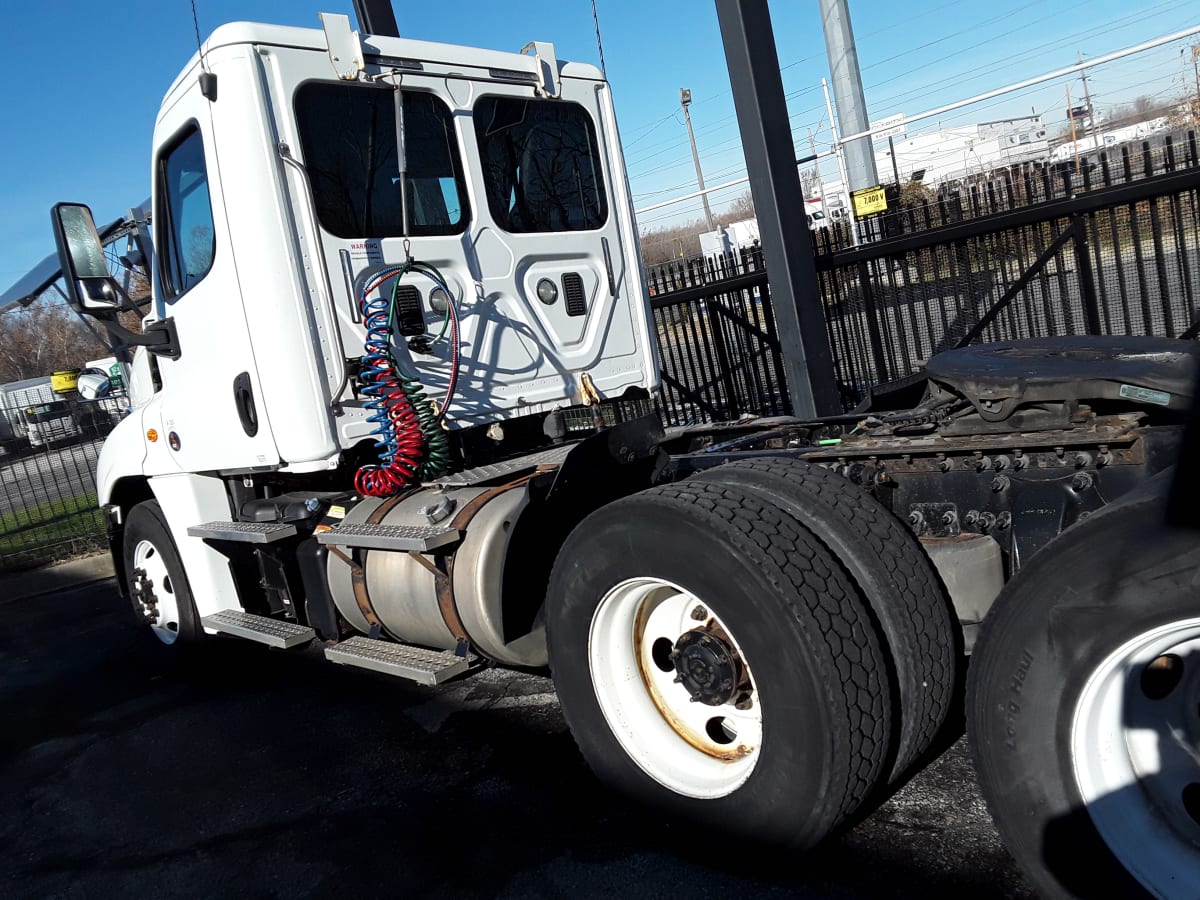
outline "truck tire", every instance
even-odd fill
[[[1164,522],[1165,499],[1151,495],[1121,503],[1069,529],[1046,547],[1006,586],[986,620],[971,663],[968,684],[968,730],[980,784],[1003,840],[1041,895],[1052,898],[1195,897],[1200,889],[1200,598],[1200,532],[1169,529]]]
[[[158,501],[148,500],[135,505],[128,515],[124,528],[123,553],[128,592],[137,621],[148,626],[151,632],[163,645],[193,644],[203,635],[184,568]]]
[[[569,536],[557,558],[547,591],[547,629],[552,673],[566,720],[586,761],[602,781],[688,823],[690,834],[710,835],[716,849],[731,835],[794,848],[810,848],[859,807],[878,781],[888,751],[891,708],[886,660],[865,607],[834,558],[788,517],[749,494],[720,484],[685,483],[651,489],[608,505],[590,515]]]
[[[888,782],[897,783],[913,763],[928,750],[945,720],[957,687],[962,656],[962,635],[943,584],[916,538],[881,503],[836,473],[797,460],[760,458],[719,466],[697,477],[701,480],[718,482],[749,491],[784,511],[820,541],[830,553],[844,565],[877,620],[889,652],[897,692],[892,714],[896,751]]]

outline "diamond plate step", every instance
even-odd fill
[[[274,522],[248,522],[215,521],[189,527],[186,532],[191,536],[211,539],[255,543],[269,543],[296,535],[298,531],[293,524]]]
[[[478,664],[479,660],[475,655],[457,656],[454,651],[433,650],[359,636],[355,636],[325,649],[325,657],[335,663],[354,666],[396,676],[429,685],[435,685],[466,672]]]
[[[433,481],[437,485],[458,487],[470,486],[521,472],[541,466],[560,464],[576,445],[572,444],[565,444],[532,454],[513,459],[458,472]]]
[[[347,523],[325,532],[317,532],[318,543],[349,546],[370,549],[426,552],[458,541],[462,533],[456,529],[447,529],[439,525],[388,525],[352,524]]]
[[[240,610],[227,609],[201,618],[201,624],[205,627],[220,632],[244,638],[273,647],[281,649],[288,649],[306,644],[314,639],[315,633],[312,628],[278,620],[246,613]]]

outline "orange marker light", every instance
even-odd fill
[[[158,438],[158,432],[152,428],[146,431],[146,435],[147,439],[151,442],[156,442]]]

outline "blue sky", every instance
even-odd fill
[[[0,106],[5,124],[0,161],[7,182],[0,196],[0,288],[6,288],[53,248],[48,209],[59,199],[88,202],[103,222],[149,195],[149,145],[155,112],[164,90],[196,47],[188,0],[126,0],[121,4],[51,0],[8,3],[0,39]],[[985,4],[958,0],[851,0],[851,11],[871,117],[918,112],[1070,64],[1078,51],[1096,56],[1200,23],[1196,0],[1000,0]],[[693,89],[693,121],[707,180],[713,185],[745,174],[714,6],[707,0],[598,0],[608,74],[613,86],[636,206],[643,206],[696,189],[678,97],[680,86]],[[590,0],[412,3],[395,0],[401,34],[415,38],[514,50],[533,39],[554,41],[560,58],[598,62]],[[816,0],[772,0],[770,6],[798,152],[806,151],[811,127],[820,150],[830,139],[819,82],[828,70]],[[1094,102],[1100,108],[1141,95],[1180,94],[1191,69],[1175,45],[1097,70],[1090,79]],[[236,19],[316,27],[318,11],[353,13],[350,0],[195,0],[202,34]],[[1062,81],[945,117],[947,126],[1036,111],[1046,113],[1052,132],[1059,126],[1065,101]],[[639,224],[652,227],[699,215],[698,200],[644,215]],[[745,190],[744,186],[713,197],[717,209]]]

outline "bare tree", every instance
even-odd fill
[[[106,353],[104,346],[70,309],[60,302],[43,296],[27,308],[14,310],[0,317],[0,384],[47,375],[59,369],[77,368],[87,360]]]
[[[756,211],[753,196],[751,191],[747,190],[735,199],[730,205],[728,209],[728,215],[731,221],[740,221],[756,217]],[[805,196],[811,196],[807,192]]]

